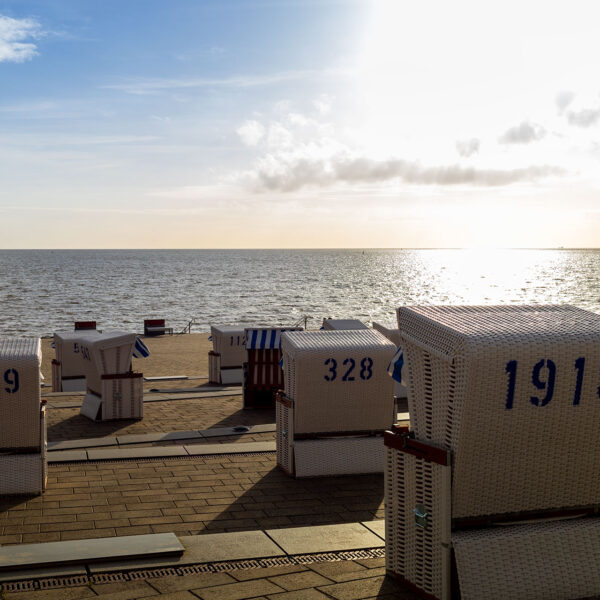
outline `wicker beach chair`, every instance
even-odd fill
[[[292,331],[300,331],[302,328],[294,327],[283,328],[277,327],[268,328],[245,328],[244,333],[245,338],[246,360],[243,364],[243,408],[272,408],[275,404],[275,398],[277,391],[284,387],[283,374],[281,367],[281,340],[282,333]]]
[[[131,369],[132,356],[137,335],[119,331],[113,331],[95,335],[86,333],[79,336],[76,341],[79,348],[78,356],[86,378],[87,391],[80,413],[93,420],[136,419],[141,419],[143,415],[143,377],[141,373],[134,373]]]
[[[209,382],[217,384],[241,384],[243,380],[243,364],[246,360],[247,354],[245,344],[245,326],[231,326],[215,325],[210,327],[213,346],[213,350],[209,352],[208,360],[209,366]]]
[[[460,590],[461,598],[564,599],[600,595],[600,574],[595,564],[600,552],[600,519],[592,517],[600,504],[600,479],[598,475],[600,404],[598,396],[600,357],[600,316],[569,306],[539,306],[431,307],[398,308],[398,320],[405,363],[412,431],[399,429],[386,433],[387,459],[385,491],[386,507],[386,569],[428,598],[449,599]],[[498,523],[513,523],[499,529]]]
[[[382,472],[384,467],[383,431],[395,420],[392,382],[387,373],[388,365],[396,347],[378,333],[368,329],[360,330],[301,332],[285,333],[282,338],[285,386],[285,392],[278,395],[276,409],[276,435],[278,464],[284,471],[297,477],[355,473]]]
[[[52,392],[65,392],[86,391],[86,381],[79,355],[79,345],[76,340],[81,336],[81,331],[74,332],[54,332],[55,359],[52,360]],[[85,333],[91,335],[101,335],[95,328],[91,329]]]
[[[368,329],[367,325],[361,321],[356,319],[323,319],[323,330],[353,330]]]
[[[41,350],[40,339],[0,339],[0,495],[21,494],[39,494],[45,489],[47,468],[45,406],[41,403],[40,384]]]

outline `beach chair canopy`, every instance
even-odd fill
[[[246,338],[245,345],[246,349],[258,350],[269,349],[277,349],[281,348],[281,336],[283,332],[301,331],[301,328],[287,327],[289,328],[245,328],[245,334]]]

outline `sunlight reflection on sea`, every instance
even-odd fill
[[[194,319],[193,332],[207,331],[211,323],[289,325],[308,315],[308,326],[316,329],[323,317],[348,318],[394,323],[394,308],[403,305],[428,304],[524,304],[569,303],[600,313],[600,250],[378,250],[89,250],[67,251],[60,250],[0,251],[0,335],[48,335],[57,330],[71,329],[75,320],[97,320],[99,328],[141,331],[144,318],[164,317],[177,332]]]

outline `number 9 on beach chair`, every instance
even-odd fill
[[[387,461],[385,480],[387,570],[428,598],[446,599],[456,596],[466,599],[565,599],[600,595],[600,572],[596,567],[600,549],[600,519],[594,517],[600,505],[600,478],[597,474],[600,454],[600,316],[569,306],[493,306],[473,307],[431,306],[399,308],[397,314],[405,363],[411,431],[396,429],[386,433]]]
[[[41,346],[39,339],[29,338],[0,340],[0,495],[29,494],[40,494],[45,490],[47,475],[46,440],[46,407],[41,402],[40,384]]]

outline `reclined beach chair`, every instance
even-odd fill
[[[387,367],[397,348],[376,331],[359,329],[342,331],[320,331],[283,333],[282,340],[285,392],[278,393],[276,408],[276,440],[278,465],[286,472],[297,477],[377,472],[382,472],[385,464],[384,455],[383,433],[395,419],[393,392],[393,382],[387,373]]]
[[[143,418],[143,373],[135,373],[131,371],[132,357],[137,340],[136,334],[119,331],[113,331],[100,334],[83,333],[74,341],[78,344],[80,365],[85,375],[87,392],[80,413],[93,420],[138,419]]]
[[[83,371],[83,366],[79,356],[79,345],[77,341],[82,333],[77,332],[55,332],[54,337],[55,359],[52,360],[52,392],[65,392],[86,391],[86,380]],[[86,332],[91,335],[101,335],[95,328],[91,328]]]
[[[29,494],[41,494],[46,487],[47,473],[46,438],[46,406],[41,401],[40,385],[41,349],[40,340],[36,338],[0,339],[0,495]]]
[[[77,321],[75,322],[74,323],[74,330],[77,331],[97,330],[97,325],[96,321]]]
[[[246,360],[243,364],[243,408],[260,408],[275,407],[275,396],[278,390],[283,387],[283,372],[281,368],[281,334],[288,331],[300,331],[302,328],[294,327],[283,328],[277,327],[271,328],[246,328],[244,332],[245,340]]]
[[[600,571],[596,565],[600,550],[600,519],[596,516],[600,502],[600,478],[598,474],[600,451],[600,316],[569,306],[495,306],[469,307],[431,306],[402,308],[397,311],[408,386],[411,432],[399,429],[386,433],[387,463],[385,482],[387,570],[427,598],[487,599],[562,599],[590,597],[600,595]]]

